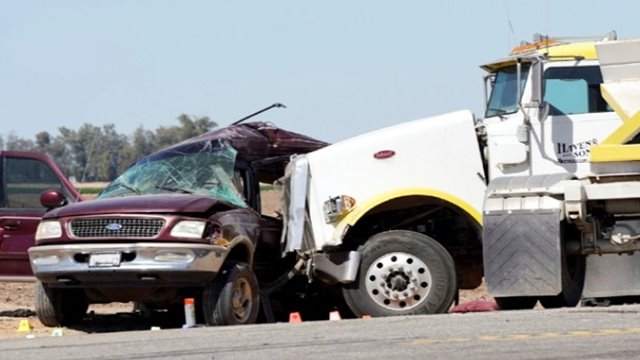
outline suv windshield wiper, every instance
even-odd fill
[[[176,187],[164,186],[155,186],[156,189],[164,190],[172,192],[187,194],[192,194],[195,192],[185,189]]]

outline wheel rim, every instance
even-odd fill
[[[395,311],[412,309],[417,306],[426,299],[431,288],[432,278],[428,267],[421,259],[411,254],[400,252],[395,252],[386,254],[373,261],[367,270],[365,283],[367,292],[371,299],[384,308]]]
[[[253,304],[253,292],[248,280],[241,278],[234,282],[232,293],[231,302],[232,314],[238,323],[243,323],[247,321],[251,315]]]

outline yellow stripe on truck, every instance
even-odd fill
[[[607,87],[604,83],[600,90],[603,97],[623,121],[622,125],[619,127],[600,144],[592,147],[590,150],[590,162],[609,162],[632,161],[640,160],[640,144],[625,144],[629,141],[640,131],[640,111],[633,114],[629,114],[611,92],[609,92]]]
[[[474,208],[470,204],[455,196],[435,189],[419,188],[406,188],[404,189],[399,189],[378,195],[368,200],[363,203],[361,199],[357,199],[356,208],[345,216],[337,225],[336,229],[343,229],[347,225],[354,225],[357,221],[375,207],[394,199],[411,196],[423,196],[437,198],[447,202],[456,206],[465,212],[471,217],[480,225],[482,225],[482,220],[481,213]]]
[[[611,162],[634,161],[640,160],[640,144],[634,144],[632,145],[599,145],[591,148],[590,159],[591,162]]]
[[[578,43],[573,43],[565,44],[554,46],[550,46],[546,48],[538,50],[539,52],[546,53],[552,60],[556,60],[553,58],[565,58],[569,59],[577,57],[582,57],[583,59],[590,60],[597,59],[597,53],[594,42],[582,42]]]

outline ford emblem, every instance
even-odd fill
[[[105,226],[106,229],[112,231],[117,231],[122,229],[123,227],[121,224],[117,223],[111,223]]]

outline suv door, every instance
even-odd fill
[[[45,156],[38,154],[7,152],[1,156],[0,177],[2,181],[0,188],[0,279],[25,280],[32,275],[27,249],[35,245],[34,235],[38,224],[46,210],[41,205],[39,200],[41,191],[54,188],[59,190],[71,203],[80,197],[76,190],[71,186],[58,169],[53,169],[47,162]]]

